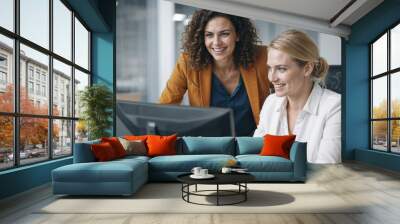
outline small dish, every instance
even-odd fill
[[[192,174],[191,176],[190,174],[190,178],[197,179],[210,179],[215,177],[215,176],[211,174],[203,175],[196,175]]]

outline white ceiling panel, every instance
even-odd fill
[[[168,0],[173,2],[211,10],[218,11],[259,20],[295,27],[343,37],[348,37],[351,31],[350,26],[374,8],[380,4],[384,0]]]

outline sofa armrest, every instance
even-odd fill
[[[74,146],[73,163],[78,163],[95,162],[96,160],[91,150],[91,145],[94,144],[100,143],[100,141],[98,140],[93,140],[95,141],[91,141],[80,143],[75,143]]]
[[[293,177],[295,181],[305,181],[306,179],[307,165],[307,143],[301,142],[294,142],[292,145],[290,152],[290,159],[293,163]]]

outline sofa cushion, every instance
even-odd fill
[[[263,137],[237,137],[236,140],[237,142],[236,155],[251,154],[258,154],[260,153],[263,146]]]
[[[107,142],[103,142],[98,144],[93,144],[91,145],[91,149],[96,159],[96,160],[101,162],[104,161],[108,161],[113,160],[118,158],[118,156],[116,155],[114,150],[111,144]]]
[[[137,172],[144,169],[140,168],[147,165],[146,162],[140,160],[122,161],[117,161],[102,162],[90,163],[80,163],[67,165],[53,170],[53,181],[64,182],[125,182],[132,181],[133,172]]]
[[[139,155],[143,156],[147,155],[147,149],[145,145],[145,142],[141,140],[127,140],[123,138],[118,138],[119,140],[126,152],[126,155]]]
[[[229,159],[236,159],[230,155],[223,155],[207,154],[205,155],[186,155],[164,156],[154,157],[149,160],[149,170],[153,172],[155,171],[172,172],[170,171],[177,172],[191,172],[192,167],[202,167],[208,169],[212,172],[218,171],[226,164]]]
[[[89,141],[80,143],[75,143],[74,151],[73,156],[73,162],[75,163],[94,162],[96,161],[96,157],[95,159],[93,152],[91,150],[91,145],[94,144],[98,144],[101,142],[98,138],[98,140]]]
[[[114,150],[115,154],[117,158],[121,158],[125,156],[126,156],[126,152],[123,146],[120,142],[118,138],[116,137],[104,137],[100,139],[102,140],[100,141],[105,142],[111,143],[110,144]]]
[[[166,136],[150,135],[149,135],[146,140],[148,149],[148,156],[155,157],[153,156],[171,155],[175,155],[177,150],[176,149],[176,145],[177,135]]]
[[[213,137],[183,137],[182,146],[182,153],[188,155],[211,154],[219,154],[234,155],[235,151],[235,143],[233,137],[217,137],[219,138]]]
[[[293,163],[289,160],[282,157],[274,156],[270,156],[250,155],[239,155],[235,157],[238,161],[240,167],[243,168],[247,168],[249,172],[292,172],[293,170]]]
[[[260,153],[260,155],[265,156],[278,156],[283,157],[289,159],[290,157],[290,150],[292,145],[295,140],[296,136],[294,135],[289,135],[279,136],[266,134],[264,137],[264,144],[262,149]]]

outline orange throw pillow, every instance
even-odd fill
[[[126,150],[125,150],[120,142],[117,137],[103,137],[101,140],[101,142],[106,142],[110,143],[110,144],[114,150],[115,154],[117,157],[118,158],[125,157],[126,155]]]
[[[287,159],[290,159],[290,149],[296,137],[295,135],[280,136],[270,135],[268,134],[264,136],[264,142],[263,147],[260,153],[260,155],[265,156],[278,156],[283,157]]]
[[[149,135],[147,138],[148,154],[148,156],[155,157],[153,156],[170,155],[175,155],[176,153],[176,143],[177,137],[176,135],[166,136]]]
[[[91,149],[96,159],[96,160],[101,162],[103,161],[107,161],[112,160],[117,158],[117,157],[113,148],[111,144],[107,142],[102,142],[104,143],[94,144],[91,145]]]
[[[138,136],[130,135],[125,135],[123,138],[130,141],[140,140],[144,142],[145,142],[148,137],[147,135]]]

